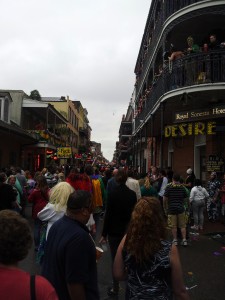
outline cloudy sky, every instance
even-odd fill
[[[151,0],[18,0],[0,0],[1,8],[0,26],[1,30],[1,44],[0,51],[1,71],[0,80],[2,89],[20,89],[29,94],[31,90],[38,89],[42,97],[53,96],[68,96],[73,100],[79,100],[88,111],[88,116],[92,130],[91,139],[102,144],[103,155],[111,161],[115,148],[115,144],[118,139],[118,132],[122,116],[126,112],[133,89],[135,80],[134,69],[150,6]]]

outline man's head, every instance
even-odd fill
[[[180,182],[180,175],[178,174],[174,174],[172,179],[173,179],[174,182]]]
[[[210,43],[215,43],[217,38],[216,39],[216,35],[215,34],[211,34],[209,38],[210,39]]]
[[[210,174],[211,179],[215,179],[217,176],[216,172],[211,172],[211,176]]]
[[[15,265],[26,257],[30,248],[32,244],[32,238],[30,228],[28,222],[17,213],[13,211],[9,210],[2,210],[0,213],[0,263],[6,265]]]
[[[117,183],[120,184],[125,184],[127,180],[127,172],[124,170],[126,169],[120,168],[117,173],[115,177]]]
[[[113,176],[115,177],[117,175],[118,171],[118,169],[114,169],[112,173]]]
[[[70,194],[70,195],[67,202],[67,214],[68,216],[72,216],[76,219],[85,224],[88,222],[90,215],[93,211],[93,205],[92,198],[90,192],[82,190],[78,190]]]
[[[0,175],[0,183],[4,183],[6,181],[7,177],[5,173],[3,172],[1,172]]]

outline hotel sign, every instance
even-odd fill
[[[217,106],[213,108],[206,108],[201,110],[187,111],[179,112],[175,113],[175,123],[185,122],[189,122],[198,120],[223,117],[225,116],[225,105],[221,106]]]
[[[215,135],[216,133],[216,122],[194,122],[190,123],[183,123],[171,125],[165,127],[164,130],[165,137],[181,137],[195,135],[206,135],[204,134],[211,135]]]

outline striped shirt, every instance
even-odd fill
[[[168,214],[180,214],[184,212],[184,199],[188,197],[187,193],[185,189],[182,184],[176,183],[172,183],[168,184],[165,191],[164,196],[168,198]]]

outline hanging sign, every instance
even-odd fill
[[[71,147],[58,147],[57,150],[57,157],[60,158],[71,158],[72,156],[72,151]]]
[[[210,172],[220,172],[222,167],[223,167],[224,163],[224,159],[221,157],[214,155],[210,155],[208,161],[206,163],[207,171]]]
[[[211,108],[207,108],[199,110],[189,111],[176,112],[174,116],[174,121],[175,123],[184,122],[191,122],[205,119],[220,118],[225,116],[225,106],[223,105],[218,106]]]

